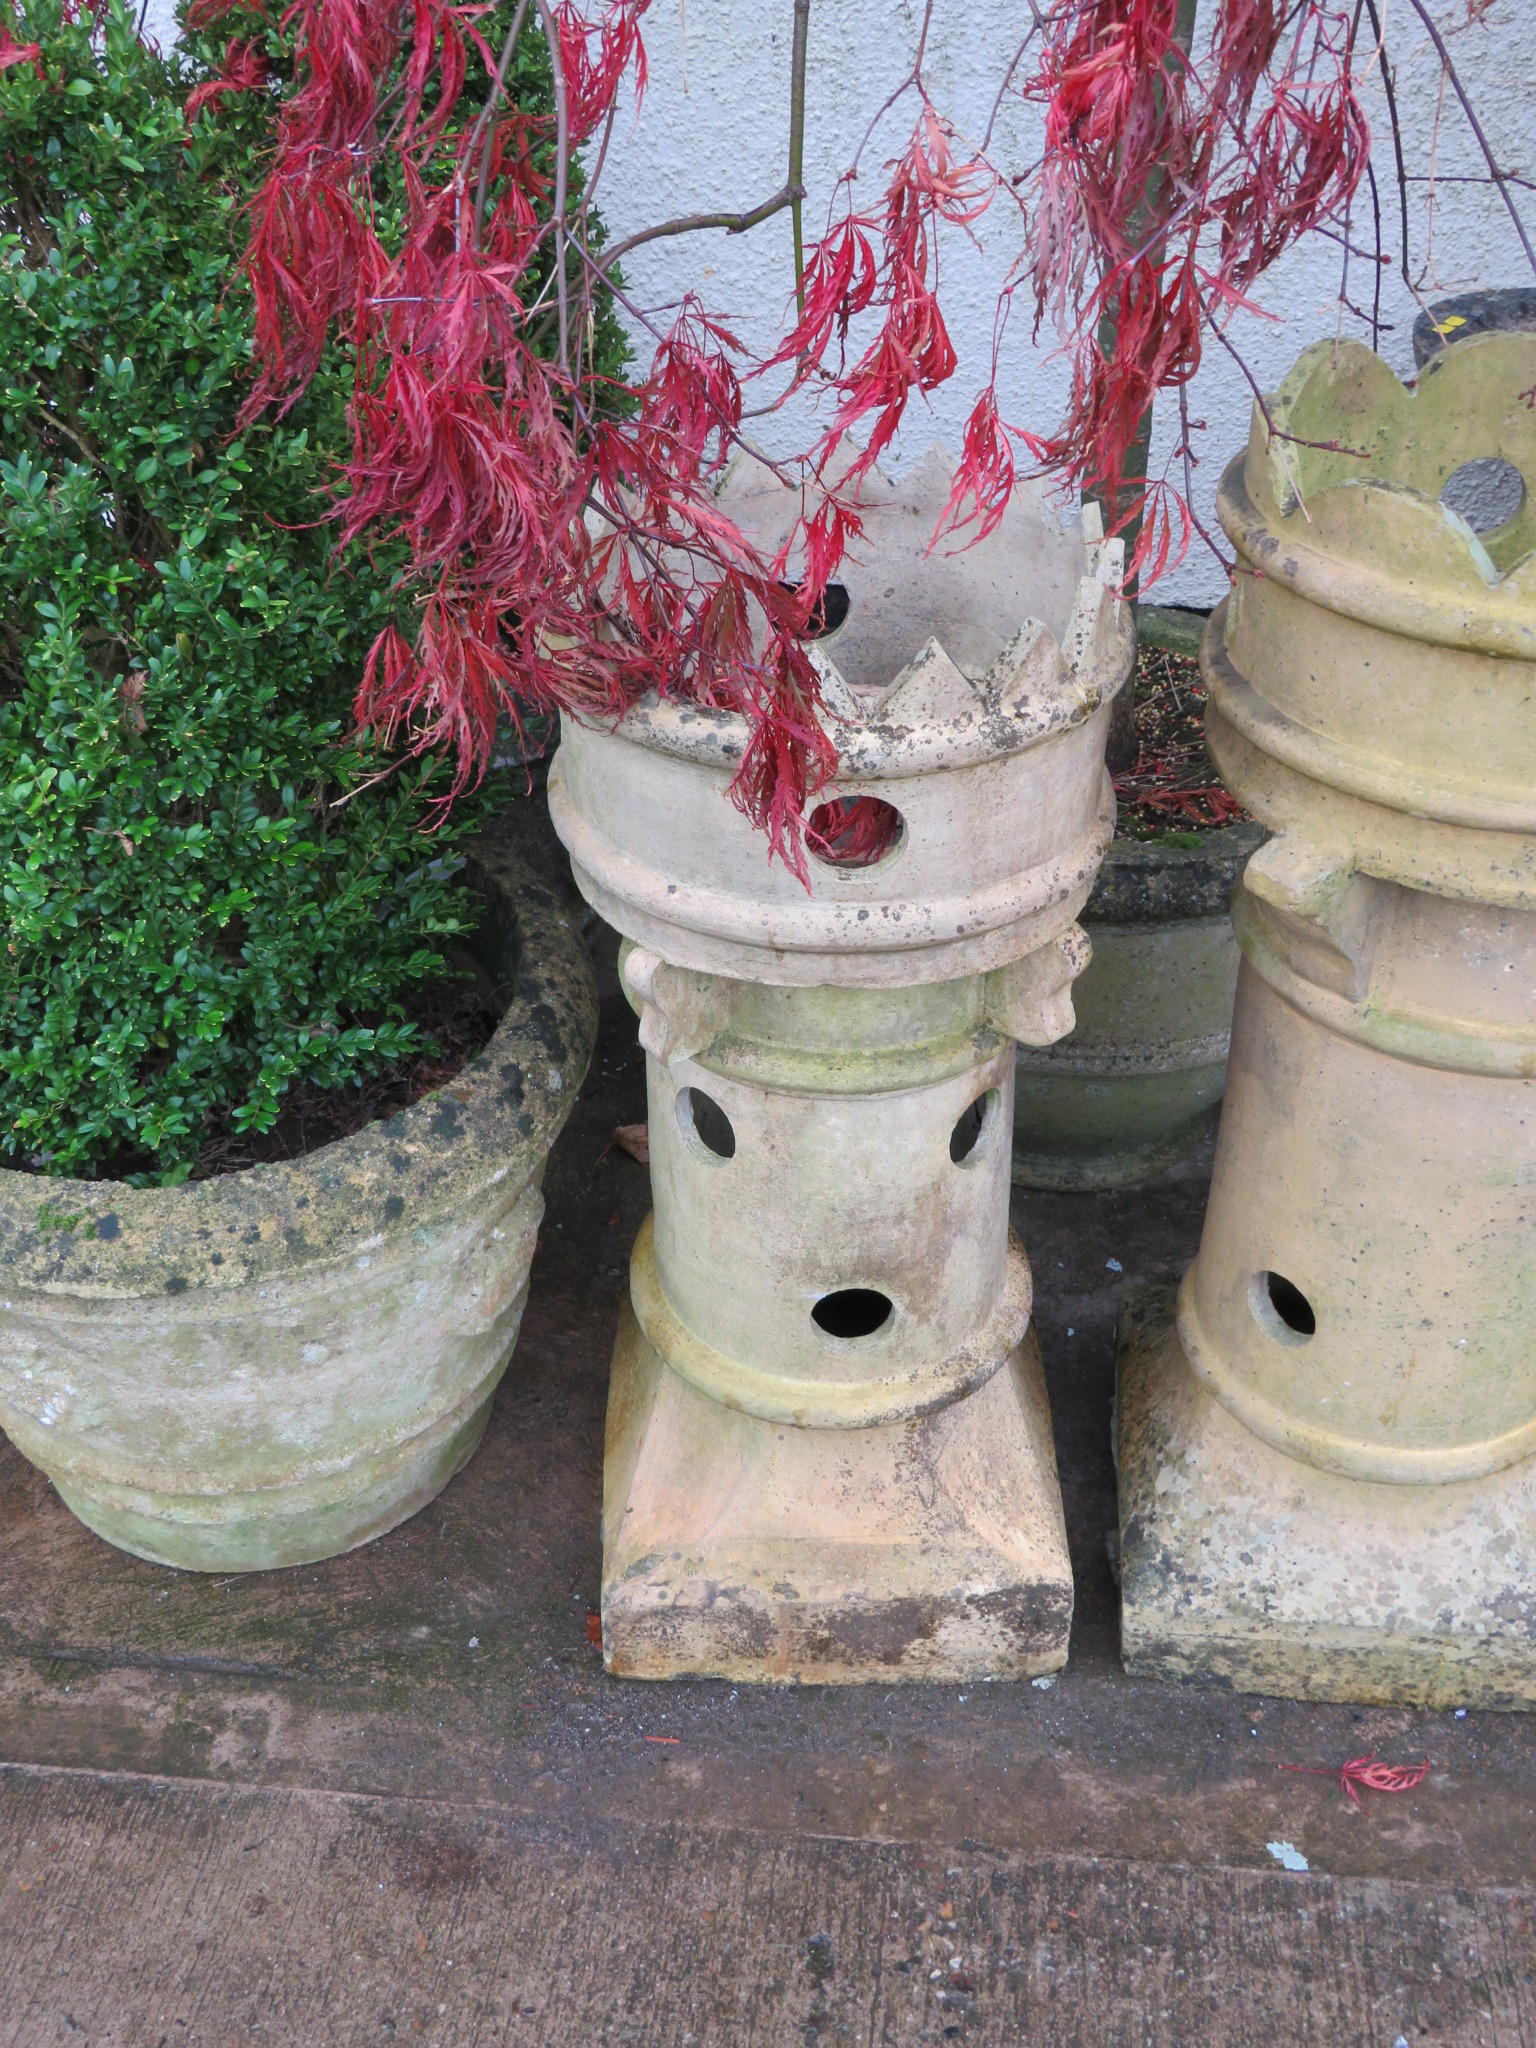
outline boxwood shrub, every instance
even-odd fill
[[[12,34],[42,54],[0,71],[0,1023],[0,1164],[65,1175],[180,1181],[214,1130],[268,1130],[296,1082],[337,1089],[405,1058],[424,1043],[408,1000],[443,969],[444,948],[467,920],[458,843],[477,820],[474,800],[430,834],[444,780],[432,763],[395,770],[354,739],[349,707],[364,654],[395,600],[388,554],[337,560],[321,513],[351,368],[342,353],[288,417],[234,430],[250,367],[249,300],[238,277],[242,206],[257,180],[271,107],[257,94],[184,121],[199,46],[170,60],[139,41],[133,11],[21,0]]]

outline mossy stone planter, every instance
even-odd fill
[[[1145,1180],[1188,1154],[1220,1113],[1239,957],[1227,908],[1242,867],[1264,838],[1261,826],[1245,823],[1210,832],[1193,848],[1115,838],[1081,918],[1094,947],[1091,962],[1073,988],[1076,1028],[1050,1048],[1019,1047],[1016,1061],[1013,1180],[1025,1186],[1066,1189],[1116,1188]]]
[[[596,1035],[596,997],[590,961],[566,902],[513,859],[487,848],[475,875],[486,905],[481,958],[511,1003],[490,1044],[447,1085],[399,1114],[302,1158],[168,1190],[0,1173],[0,1425],[82,1520],[116,1546],[179,1568],[232,1571],[300,1564],[344,1551],[386,1531],[429,1502],[474,1453],[517,1335],[540,1218],[544,1162],[581,1086]]]

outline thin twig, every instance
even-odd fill
[[[380,785],[394,776],[414,757],[408,754],[400,756],[385,769],[367,779],[333,802],[322,802],[323,814],[328,818],[336,812],[344,808],[355,798]]]
[[[1402,250],[1402,273],[1405,281],[1410,278],[1409,226],[1407,176],[1392,70],[1384,48],[1384,32],[1375,0],[1364,0],[1381,58],[1382,83],[1388,110],[1400,199]]]
[[[916,82],[921,83],[922,66],[933,13],[933,0],[927,0],[916,54],[913,67],[913,77]]]
[[[605,122],[602,140],[591,172],[584,185],[582,206],[579,217],[584,226],[590,208],[595,202],[595,193],[606,162],[617,113],[617,98],[610,105]]]
[[[1375,244],[1373,301],[1371,315],[1372,349],[1379,352],[1382,274],[1388,260],[1382,251],[1382,221],[1379,191],[1373,167],[1367,154],[1366,169],[1372,201]]]
[[[584,181],[582,199],[577,218],[576,235],[578,246],[586,250],[589,229],[589,215],[595,191],[606,161],[617,112],[617,98],[609,105],[597,158],[589,177]],[[584,269],[581,294],[585,317],[578,331],[573,383],[579,387],[583,366],[583,339],[595,358],[595,316],[590,281]]]
[[[589,260],[600,274],[632,250],[654,240],[710,229],[722,229],[734,235],[745,232],[805,195],[786,185],[768,200],[745,213],[703,213],[682,217],[660,224],[631,236]]]
[[[1421,182],[1441,184],[1452,183],[1474,184],[1481,186],[1510,184],[1526,190],[1536,191],[1536,182],[1512,172],[1496,172],[1490,175],[1437,173],[1432,179],[1429,174],[1408,174],[1407,182]]]
[[[927,0],[915,62],[911,69],[877,110],[871,119],[858,146],[851,164],[840,183],[850,183],[856,179],[862,155],[879,123],[887,112],[914,86],[922,93],[921,67],[933,9],[933,0]]]
[[[803,156],[805,113],[805,84],[810,0],[794,0],[788,164],[786,189],[795,194],[791,201],[795,291],[798,313],[804,314],[803,183]]]
[[[1001,80],[981,143],[982,153],[989,148],[994,125],[1010,82],[1030,43],[1045,26],[1044,18],[1034,0],[1029,0],[1034,19],[1033,25],[1017,49]]]
[[[1278,428],[1265,395],[1249,367],[1206,307],[1206,318],[1209,329],[1233,359],[1253,393],[1266,427],[1271,443],[1288,443],[1294,446],[1347,455],[1360,459],[1368,459],[1369,451],[1350,447],[1336,440],[1326,441],[1306,439]],[[1301,490],[1282,445],[1276,451],[1296,494],[1298,504],[1309,524],[1313,523]]]
[[[1442,61],[1446,75],[1458,99],[1503,200],[1523,249],[1532,268],[1536,272],[1536,254],[1519,215],[1501,177],[1490,144],[1452,61],[1444,40],[1422,0],[1407,0],[1419,17]]]
[[[557,158],[554,215],[556,223],[555,258],[558,284],[559,358],[562,371],[569,373],[569,318],[567,264],[567,222],[569,124],[567,91],[558,26],[548,0],[536,0],[552,65],[557,123]]]
[[[1437,204],[1436,190],[1438,149],[1443,117],[1444,100],[1448,77],[1448,68],[1442,64],[1430,141],[1428,188],[1425,202],[1426,222],[1425,258],[1421,278],[1438,289],[1439,281],[1435,274],[1434,255],[1434,233]]]
[[[1349,240],[1347,233],[1325,225],[1317,220],[1308,231],[1334,241],[1344,248],[1347,255],[1353,255],[1375,263],[1390,264],[1391,259],[1377,253],[1365,246],[1356,244]],[[1347,285],[1347,264],[1344,278]],[[1346,224],[1350,218],[1346,209]]]
[[[529,0],[519,0],[492,82],[491,90],[473,131],[465,155],[465,162],[472,160],[477,146],[483,138],[474,215],[477,243],[483,223],[494,132],[490,127],[491,117],[503,92],[515,46],[526,16]]]

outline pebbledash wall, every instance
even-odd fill
[[[638,120],[623,110],[597,194],[614,240],[680,214],[747,208],[784,182],[792,0],[655,0],[645,27],[651,79]],[[1499,197],[1483,182],[1484,162],[1450,90],[1442,95],[1439,59],[1406,0],[1381,0],[1404,122],[1414,286],[1422,299],[1479,287],[1536,282]],[[810,28],[805,155],[808,235],[816,231],[872,117],[912,65],[924,0],[814,0]],[[629,325],[642,360],[679,300],[692,289],[749,344],[761,347],[781,331],[792,285],[788,215],[737,238],[718,233],[652,243],[625,259]],[[942,304],[961,363],[929,408],[917,401],[889,469],[899,475],[919,461],[936,436],[957,452],[964,420],[992,356],[996,297],[1020,246],[1018,210],[1000,198],[968,239],[951,231],[940,248]],[[1528,113],[1536,86],[1535,0],[1492,0],[1481,20],[1468,20],[1482,0],[1430,0],[1501,168],[1536,183]],[[998,85],[1030,17],[1026,0],[935,0],[925,71],[934,101],[973,139],[985,132]],[[1316,235],[1263,278],[1253,298],[1267,317],[1238,316],[1232,337],[1262,388],[1273,388],[1307,343],[1339,327],[1340,244]],[[1217,345],[1209,348],[1189,398],[1201,463],[1195,474],[1195,508],[1213,535],[1219,471],[1246,438],[1252,395],[1239,366]],[[1366,92],[1386,246],[1395,258],[1382,283],[1383,353],[1400,375],[1412,374],[1411,327],[1418,303],[1402,276],[1399,200],[1378,66],[1372,68]],[[1032,341],[1029,303],[1021,293],[1004,340],[998,382],[1005,417],[1041,430],[1061,416],[1068,378],[1049,331]],[[864,153],[859,204],[877,210],[887,161],[901,148],[916,115],[910,96],[880,122]],[[1006,175],[1027,174],[1040,158],[1040,119],[1014,102],[999,115],[991,152]],[[1216,603],[1227,586],[1222,569],[1196,538],[1182,566],[1159,583],[1163,602]],[[807,443],[807,415],[793,408],[752,422],[761,446],[783,453]],[[1154,420],[1153,471],[1159,474],[1179,447],[1178,403],[1164,399]],[[1372,268],[1352,260],[1349,296],[1369,307]],[[150,0],[148,24],[163,40],[175,32],[166,0]],[[1373,246],[1368,189],[1357,200],[1356,240]],[[1512,188],[1536,242],[1536,191]],[[1431,173],[1435,195],[1432,239],[1426,228]],[[1345,317],[1342,331],[1369,340],[1369,331]],[[1198,47],[1214,0],[1201,0]]]

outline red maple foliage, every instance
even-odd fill
[[[269,70],[267,52],[264,45],[254,39],[235,38],[228,44],[220,74],[214,80],[206,81],[194,88],[186,103],[185,115],[189,125],[206,106],[229,94],[259,90],[266,84]]]
[[[7,18],[9,9],[0,14],[0,72],[19,64],[31,62],[39,78],[46,76],[38,43],[19,44],[12,34],[14,17]]]
[[[937,390],[957,367],[938,295],[938,238],[971,227],[1005,186],[984,151],[962,143],[913,69],[919,114],[873,214],[854,207],[852,170],[805,264],[795,324],[760,362],[694,299],[659,333],[650,367],[618,391],[595,369],[586,337],[599,296],[622,287],[596,238],[573,152],[591,144],[600,171],[622,92],[644,90],[643,0],[520,0],[498,52],[479,0],[292,0],[295,82],[280,107],[272,171],[253,206],[246,268],[255,302],[257,371],[245,415],[292,405],[338,337],[356,352],[350,452],[334,512],[343,539],[393,535],[409,542],[415,622],[380,634],[357,691],[357,719],[409,749],[451,751],[460,788],[489,764],[498,719],[528,706],[615,718],[650,689],[742,713],[750,728],[733,795],[804,878],[808,809],[837,766],[806,644],[845,551],[859,537],[858,488],[896,436],[910,398]],[[1044,13],[1034,67],[1003,86],[1045,109],[1046,155],[1023,205],[1028,249],[999,306],[999,346],[1013,291],[1028,277],[1039,324],[1054,319],[1072,359],[1072,403],[1058,433],[1038,436],[1004,422],[990,386],[973,408],[944,525],[988,532],[1014,488],[1017,452],[1074,488],[1106,492],[1122,526],[1142,508],[1124,489],[1127,452],[1154,394],[1192,376],[1206,332],[1291,241],[1348,204],[1368,140],[1351,81],[1348,19],[1321,0],[1221,0],[1199,60],[1179,47],[1176,0],[1057,0]],[[803,517],[770,559],[720,513],[715,489],[742,444],[743,383],[763,377],[820,395],[825,424],[802,460],[778,468],[802,493]],[[507,67],[522,29],[544,38],[556,114],[535,120],[506,98]],[[829,809],[810,837],[821,858],[864,859],[879,821],[856,806]],[[249,19],[190,111],[262,81],[265,59]],[[1183,507],[1161,483],[1134,562],[1147,578],[1168,560]],[[403,221],[387,236],[377,219],[378,170],[389,162],[403,181]],[[231,14],[239,0],[195,0],[203,22]]]
[[[1072,357],[1072,387],[1067,419],[1053,436],[1021,436],[1045,470],[1113,506],[1117,530],[1146,517],[1128,570],[1151,582],[1189,542],[1188,507],[1162,487],[1126,489],[1126,457],[1157,392],[1187,384],[1199,367],[1205,332],[1244,304],[1247,289],[1299,236],[1344,213],[1366,166],[1370,135],[1353,85],[1351,16],[1324,3],[1285,8],[1274,0],[1223,0],[1212,18],[1208,49],[1198,59],[1180,47],[1177,0],[1066,0],[1051,13],[1038,69],[1022,90],[1045,109],[1046,145],[1029,247],[1037,327],[1051,317]]]

